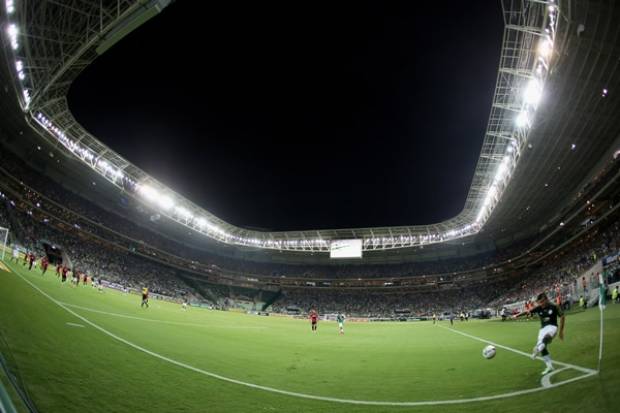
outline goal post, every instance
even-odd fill
[[[0,255],[2,260],[6,259],[5,258],[5,253],[7,248],[9,229],[4,227],[0,226],[0,234],[1,250]]]

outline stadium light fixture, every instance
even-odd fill
[[[10,15],[14,13],[15,11],[15,4],[14,0],[6,0],[5,2],[5,6],[7,14]]]
[[[157,199],[157,203],[162,209],[167,210],[168,210],[174,206],[174,204],[173,199],[166,195],[164,195],[158,198]]]
[[[147,200],[152,201],[156,200],[158,197],[157,191],[153,188],[147,185],[140,185],[138,188],[138,192],[146,198]]]
[[[13,50],[17,50],[19,47],[18,38],[19,30],[16,24],[12,23],[8,25],[7,29],[7,33],[9,37],[9,41]]]
[[[183,207],[180,206],[175,208],[175,212],[181,217],[186,220],[187,220],[191,219],[192,215],[191,215],[190,211]]]
[[[22,61],[21,60],[17,60],[15,63],[16,70],[18,75],[18,77],[20,80],[24,80],[25,78],[24,66]]]
[[[101,168],[106,172],[108,172],[110,168],[109,164],[105,161],[105,160],[101,159],[97,161],[97,163],[100,167]]]
[[[31,98],[30,93],[28,89],[23,89],[23,100],[24,98],[25,107],[28,108],[31,101]]]
[[[541,99],[542,95],[542,86],[540,82],[536,79],[531,79],[528,83],[526,87],[524,92],[524,96],[525,102],[535,108],[537,107]]]
[[[519,114],[515,120],[516,124],[517,127],[522,128],[529,126],[529,118],[528,114],[526,110],[522,110]]]
[[[550,56],[553,49],[553,44],[550,38],[545,38],[547,39],[542,39],[539,43],[538,47],[538,51],[539,55],[545,59],[549,59]]]

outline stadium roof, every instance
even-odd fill
[[[564,201],[574,193],[619,135],[614,115],[618,113],[618,100],[613,93],[619,86],[614,64],[618,61],[618,30],[612,23],[617,12],[609,3],[557,1],[502,1],[505,27],[495,93],[483,146],[463,211],[452,219],[431,225],[282,232],[264,232],[240,228],[227,223],[158,182],[92,136],[75,120],[68,107],[66,95],[71,84],[82,70],[123,37],[167,6],[168,0],[134,1],[68,2],[5,0],[4,17],[5,46],[3,51],[11,68],[21,108],[31,126],[52,144],[89,167],[124,192],[161,214],[192,230],[228,244],[268,249],[312,252],[329,250],[331,239],[362,238],[364,250],[385,250],[447,242],[476,234],[483,229],[488,233],[515,233],[541,224],[553,216]]]

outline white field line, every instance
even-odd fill
[[[328,402],[359,405],[388,406],[418,406],[451,405],[504,399],[517,396],[535,393],[553,388],[591,376],[596,372],[551,384],[550,387],[538,387],[489,396],[484,396],[464,399],[444,400],[412,401],[380,401],[345,399],[314,395],[283,390],[271,387],[254,384],[230,378],[198,368],[151,351],[125,339],[107,330],[75,312],[68,307],[52,297],[18,273],[16,274],[41,294],[66,311],[104,334],[137,350],[159,359],[194,372],[223,381],[255,389],[282,395],[306,399]]]
[[[221,328],[246,329],[265,329],[265,327],[251,326],[243,327],[245,326],[213,326],[208,324],[204,324],[187,322],[164,320],[147,318],[119,313],[109,312],[81,306],[60,301],[57,302],[62,305],[91,312],[123,318],[132,319],[142,321],[166,324],[186,326],[205,327],[217,329]]]
[[[501,348],[514,353],[522,355],[526,357],[531,358],[531,354],[509,347],[499,344],[493,342],[476,336],[471,335],[455,329],[440,326],[440,327],[472,339],[488,344],[490,344],[498,348]],[[581,372],[585,374],[597,374],[599,371],[592,369],[571,364],[554,360],[553,359],[553,363],[559,365],[566,367],[572,368]],[[544,360],[540,357],[537,357],[538,360]]]
[[[556,374],[569,369],[568,367],[564,367],[564,368],[559,369],[551,372],[543,376],[541,380],[541,385],[546,388],[550,387],[551,385],[551,377]]]
[[[81,324],[68,322],[65,324],[72,327],[75,327],[84,328],[85,326]]]

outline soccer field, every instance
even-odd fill
[[[0,270],[0,330],[5,341],[0,350],[16,366],[39,412],[122,412],[126,411],[199,412],[444,412],[521,412],[526,410],[576,412],[614,412],[620,383],[620,305],[609,305],[605,315],[605,351],[600,375],[593,372],[597,367],[599,328],[599,309],[568,315],[565,342],[556,339],[550,347],[552,358],[565,364],[556,364],[556,373],[542,378],[543,361],[528,358],[537,334],[539,322],[456,321],[453,330],[446,321],[435,327],[429,322],[407,323],[347,323],[345,336],[340,336],[334,322],[320,322],[317,335],[312,333],[308,321],[277,317],[263,317],[193,308],[183,312],[180,305],[152,300],[150,308],[140,309],[140,297],[107,290],[103,294],[89,287],[61,286],[53,271],[42,278],[40,272],[5,263],[9,271]],[[486,340],[499,344],[496,358],[489,361],[480,356]]]

